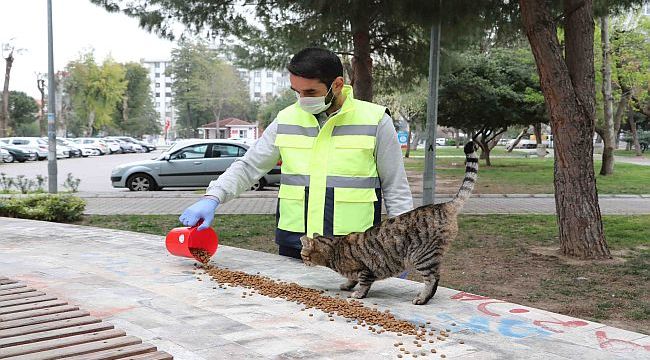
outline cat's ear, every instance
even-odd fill
[[[307,236],[305,235],[303,235],[300,239],[302,246],[302,247],[307,249],[311,248],[313,244],[313,240]]]

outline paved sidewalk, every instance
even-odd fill
[[[403,353],[393,343],[404,342],[401,346],[421,357],[422,350],[427,352],[427,359],[491,359],[546,359],[557,360],[580,359],[650,359],[650,336],[624,330],[601,324],[442,287],[427,305],[415,306],[410,302],[422,285],[412,281],[393,278],[377,282],[363,303],[380,311],[390,310],[397,318],[438,330],[449,329],[450,337],[444,341],[439,338],[416,347],[413,336],[399,336],[391,331],[377,334],[335,315],[329,320],[328,314],[312,308],[302,312],[302,305],[277,298],[270,298],[257,294],[243,298],[244,288],[230,287],[222,289],[203,275],[194,274],[191,260],[167,255],[161,236],[72,225],[5,218],[0,218],[0,232],[11,235],[0,240],[0,274],[20,281],[89,311],[96,316],[174,356],[178,360],[249,359],[397,359]],[[269,254],[221,246],[213,259],[214,265],[280,280],[323,291],[329,296],[336,296],[341,277],[327,268],[305,267],[300,261]],[[403,355],[407,360],[415,356]]]
[[[120,193],[119,197],[100,194],[90,194],[82,195],[87,203],[85,213],[96,215],[125,214],[179,214],[201,196],[197,194],[171,194],[175,197],[166,197],[158,192],[155,196],[145,198],[132,196],[128,193]],[[553,195],[548,194],[534,195],[521,194],[495,195],[485,194],[481,195],[473,195],[463,209],[462,213],[469,214],[555,214],[555,203]],[[247,193],[232,201],[219,206],[216,214],[275,214],[277,204],[277,192],[271,191],[259,193]],[[618,195],[600,197],[599,202],[602,214],[615,215],[650,214],[650,195]],[[436,202],[444,202],[450,199],[449,195],[441,195],[436,198]],[[414,197],[415,206],[419,206],[422,202],[421,197]]]

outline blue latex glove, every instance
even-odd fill
[[[210,226],[214,218],[215,211],[219,204],[219,201],[213,198],[205,197],[187,208],[184,211],[179,218],[180,222],[185,226],[194,226],[201,220],[203,220],[202,224],[198,227],[198,231],[206,229]]]

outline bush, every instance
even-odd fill
[[[18,198],[0,199],[0,216],[59,222],[71,222],[79,220],[85,208],[85,201],[79,198],[68,195],[52,195],[45,194],[41,195],[35,195],[22,198]]]
[[[64,188],[65,188],[74,193],[78,191],[78,188],[81,181],[81,179],[72,177],[72,173],[68,173],[66,179],[63,184]]]

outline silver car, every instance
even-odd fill
[[[151,160],[132,162],[118,166],[112,170],[111,177],[112,186],[116,188],[128,188],[132,191],[146,191],[159,190],[165,187],[205,187],[220,175],[236,160],[242,157],[250,146],[236,141],[209,139],[185,140],[177,143],[166,152]],[[280,169],[278,165],[254,184],[251,190],[261,190],[267,185],[280,183]]]

